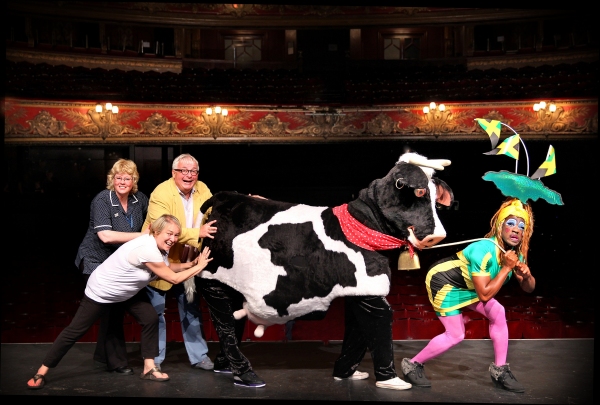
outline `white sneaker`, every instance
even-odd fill
[[[334,377],[334,380],[361,380],[366,379],[369,377],[369,373],[365,372],[361,372],[357,370],[352,374],[352,375],[346,378],[336,377]]]
[[[398,390],[404,390],[409,389],[413,386],[411,384],[406,382],[397,377],[384,381],[380,381],[376,382],[376,387],[381,388],[391,389]]]

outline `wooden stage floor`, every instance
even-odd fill
[[[129,361],[135,372],[133,376],[124,376],[108,373],[94,363],[92,357],[95,343],[77,343],[58,366],[48,374],[46,387],[41,390],[27,390],[26,382],[37,370],[50,344],[1,344],[1,396],[30,402],[36,397],[84,404],[88,398],[103,397],[107,399],[142,398],[144,404],[156,400],[180,399],[194,400],[206,398],[263,402],[268,400],[301,402],[306,401],[450,403],[571,404],[592,404],[594,385],[594,339],[522,339],[510,341],[508,359],[515,377],[526,387],[526,393],[518,394],[494,388],[487,369],[493,359],[492,342],[485,340],[464,340],[456,347],[426,364],[425,371],[432,384],[431,388],[413,387],[405,392],[376,388],[372,361],[368,352],[359,369],[372,375],[365,381],[335,381],[332,377],[333,364],[341,349],[341,341],[243,342],[242,350],[252,363],[254,370],[268,384],[262,388],[250,388],[234,386],[231,375],[191,369],[182,343],[169,343],[166,360],[161,368],[171,376],[170,381],[161,383],[139,379],[142,366],[138,343],[128,343]],[[402,378],[400,367],[401,359],[415,354],[429,341],[421,340],[394,341],[396,368]],[[218,350],[217,342],[209,342],[209,354],[213,359]]]

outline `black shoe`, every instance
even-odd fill
[[[424,373],[424,364],[417,362],[411,362],[408,358],[404,358],[401,363],[401,367],[406,380],[414,386],[421,387],[431,387],[431,383],[426,377]]]
[[[249,371],[245,373],[238,376],[234,376],[234,384],[239,386],[252,387],[256,388],[263,387],[267,384],[262,380],[252,371]]]
[[[519,383],[512,373],[509,367],[508,363],[500,367],[497,366],[492,362],[489,368],[491,378],[495,386],[509,391],[519,393],[523,393],[525,390],[522,384]]]
[[[225,360],[223,360],[218,357],[217,357],[214,362],[213,366],[213,370],[215,373],[219,373],[230,374],[232,373],[229,363]]]
[[[127,366],[123,367],[118,367],[112,370],[108,370],[109,372],[113,372],[122,375],[132,375],[134,372],[132,368]]]

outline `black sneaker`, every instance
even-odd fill
[[[489,368],[491,378],[495,386],[509,391],[519,393],[523,393],[525,390],[522,384],[518,382],[512,373],[509,367],[508,363],[504,365],[499,367],[492,363]]]
[[[133,375],[134,373],[133,369],[132,368],[127,366],[122,366],[124,367],[118,367],[114,369],[111,370],[107,369],[108,372],[115,373],[118,375]]]
[[[262,380],[252,371],[249,371],[245,373],[238,376],[234,376],[234,384],[239,386],[252,387],[258,388],[259,387],[263,387],[267,384]]]
[[[228,362],[220,360],[219,358],[216,358],[213,365],[213,371],[217,373],[231,374],[232,372],[231,370]]]
[[[217,365],[216,362],[212,370],[216,373],[229,374],[231,374],[231,369],[228,367],[230,366],[221,365],[223,364]]]
[[[406,380],[414,386],[421,387],[431,387],[431,383],[426,377],[424,373],[424,364],[417,362],[411,362],[408,358],[404,358],[401,363],[401,367]]]

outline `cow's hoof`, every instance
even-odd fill
[[[397,377],[384,381],[380,381],[376,382],[376,387],[381,388],[391,389],[398,390],[404,390],[409,389],[413,386],[411,384],[406,382]]]

